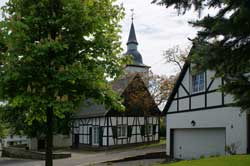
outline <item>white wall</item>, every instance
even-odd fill
[[[197,109],[206,107],[206,97],[207,99],[207,107],[219,106],[223,104],[222,98],[224,98],[224,104],[228,104],[232,103],[233,101],[232,95],[227,94],[223,94],[219,91],[214,91],[219,89],[219,87],[222,83],[222,79],[220,78],[213,78],[215,73],[215,72],[208,70],[206,72],[206,77],[207,75],[206,82],[206,86],[203,90],[205,91],[198,92],[202,94],[196,95],[192,91],[192,73],[190,68],[188,68],[182,81],[182,85],[180,85],[176,94],[173,101],[172,102],[168,111],[169,112],[176,112],[178,107],[180,112],[181,111],[186,111],[190,108],[193,109]],[[205,96],[205,92],[208,88],[207,94]],[[191,100],[191,102],[189,102],[189,101],[189,95]],[[188,92],[188,93],[183,89],[185,88]],[[178,106],[177,103],[178,105],[177,100],[178,100],[179,104]]]
[[[118,145],[133,143],[139,143],[151,141],[157,141],[159,138],[159,125],[158,127],[159,122],[159,118],[157,117],[148,117],[148,124],[156,125],[156,134],[151,136],[146,140],[145,140],[144,136],[141,136],[141,131],[139,126],[145,125],[145,117],[100,117],[98,118],[91,118],[87,119],[75,120],[79,122],[74,124],[76,125],[75,126],[79,124],[80,125],[79,130],[80,134],[86,134],[84,135],[79,135],[79,140],[80,144],[89,144],[89,135],[85,135],[90,133],[89,132],[89,127],[93,127],[91,126],[96,125],[102,127],[103,127],[103,135],[102,142],[103,146],[107,146]],[[123,139],[114,139],[113,136],[112,126],[116,126],[119,125],[125,125],[132,126],[132,136],[131,137],[127,137]],[[74,133],[78,133],[75,127]],[[110,127],[106,127],[107,125],[108,123]],[[133,134],[137,134],[137,136],[133,135]]]
[[[65,135],[57,134],[59,135],[54,135],[53,140],[53,145],[55,148],[68,147],[72,146],[72,139],[71,135]]]
[[[67,135],[57,134],[58,135],[54,135],[53,138],[53,147],[55,148],[59,148],[68,147],[72,146],[72,139],[71,135]],[[37,138],[31,138],[29,139],[28,140],[28,146],[30,150],[38,150],[38,142]]]
[[[35,138],[30,138],[28,141],[28,146],[30,150],[38,150],[38,140]]]
[[[126,65],[125,72],[133,74],[134,73],[146,73],[144,74],[148,75],[149,69],[148,67],[142,67],[132,66],[128,65],[127,67]]]
[[[26,136],[16,135],[9,135],[4,139],[3,140],[3,144],[5,147],[10,145],[10,144],[12,141],[14,145],[17,144],[27,144],[27,138]]]
[[[246,113],[244,112],[242,113],[239,108],[235,107],[223,107],[221,108],[203,110],[190,112],[186,112],[173,114],[167,114],[166,118],[167,132],[167,154],[170,155],[170,129],[174,129],[195,128],[215,128],[222,127],[226,128],[226,145],[230,145],[234,143],[238,145],[237,153],[241,154],[246,152],[247,144]],[[196,126],[192,126],[190,122],[194,120],[196,122]],[[186,143],[188,143],[196,140],[187,140]]]
[[[159,133],[155,135],[149,136],[148,140],[145,140],[144,136],[141,136],[141,131],[139,126],[134,126],[132,129],[132,134],[138,134],[137,137],[134,135],[127,139],[122,140],[124,141],[117,139],[112,138],[114,137],[109,137],[109,145],[118,145],[130,143],[140,143],[150,141],[157,141],[159,138]],[[128,124],[127,121],[127,117],[118,117],[118,118],[117,122],[115,117],[113,117],[111,118],[112,122],[113,127],[114,126],[122,124],[126,124],[131,126],[134,125],[145,125],[145,121],[144,117],[128,117]],[[148,119],[148,123],[154,125],[155,125],[159,124],[158,119],[158,117],[149,117]],[[110,126],[109,135],[111,136],[113,135],[112,130],[112,129]],[[157,125],[156,130],[156,132],[159,132],[159,129]],[[104,145],[106,145],[105,141],[104,143],[103,141]]]

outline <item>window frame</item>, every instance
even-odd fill
[[[99,146],[99,133],[100,127],[96,125],[92,126],[92,145],[95,146]]]
[[[151,136],[153,135],[153,124],[146,124],[145,128],[146,132],[146,135]],[[150,127],[149,128],[149,126],[150,126]]]
[[[127,125],[118,125],[117,128],[117,138],[127,138],[127,137],[128,133],[127,135],[128,127]]]
[[[205,91],[205,72],[201,72],[197,73],[193,75],[192,76],[192,80],[191,84],[192,83],[191,87],[192,93],[193,94]],[[201,86],[202,84],[202,88],[201,90]]]

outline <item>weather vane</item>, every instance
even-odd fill
[[[131,15],[132,22],[134,19],[134,9],[130,9],[132,14]]]

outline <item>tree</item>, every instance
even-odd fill
[[[160,106],[166,103],[170,94],[171,93],[175,83],[176,79],[178,75],[164,76],[158,75],[151,72],[150,73],[148,79],[149,82],[148,87],[149,91],[154,99],[157,105]]]
[[[216,77],[222,77],[224,81],[224,84],[221,88],[221,90],[234,96],[235,105],[240,106],[243,110],[250,111],[250,74],[248,74],[250,71],[250,58],[249,54],[250,50],[250,7],[250,0],[229,0],[225,1],[213,0],[154,0],[153,3],[157,3],[161,5],[165,5],[167,7],[173,6],[177,9],[179,13],[185,14],[186,11],[191,9],[194,5],[194,9],[200,12],[205,8],[217,8],[218,12],[213,16],[209,15],[199,20],[191,22],[193,26],[202,28],[198,32],[197,37],[192,40],[193,42],[192,54],[190,54],[190,61],[196,65],[196,70],[204,70],[208,69],[216,71]]]
[[[0,144],[2,148],[3,146],[3,140],[8,134],[8,130],[6,124],[5,124],[1,122],[0,125]]]
[[[150,73],[149,80],[151,80],[151,85],[150,83],[149,89],[157,104],[160,105],[166,102],[170,94],[171,93],[177,78],[179,74],[179,71],[177,74],[169,76],[161,76]],[[163,55],[166,64],[172,64],[176,65],[179,69],[180,72],[186,60],[190,50],[190,46],[183,48],[178,45],[176,45],[164,51]]]
[[[100,102],[117,109],[122,109],[121,103],[117,100],[118,96],[112,90],[106,79],[117,77],[121,71],[120,65],[124,62],[118,55],[121,51],[119,39],[120,26],[118,24],[123,16],[123,9],[119,6],[113,4],[114,0],[48,0],[11,0],[2,8],[4,19],[0,24],[1,62],[2,62],[0,75],[1,97],[6,103],[3,109],[16,111],[19,110],[25,117],[25,123],[31,125],[37,122],[42,123],[46,133],[46,166],[52,166],[52,147],[54,119],[59,118],[63,119],[66,113],[70,113],[78,106],[80,102],[87,98],[92,98]]]
[[[157,106],[161,106],[162,105],[167,101],[168,97],[170,94],[175,83],[176,78],[178,74],[177,75],[165,76],[155,74],[151,71],[148,72],[150,73],[125,73],[122,77],[118,79],[113,82],[113,87],[118,91],[122,92],[127,85],[129,83],[139,74],[145,85],[145,86],[138,86],[136,89],[138,90],[133,98],[134,103],[142,103],[141,99],[143,99],[148,96],[148,92],[149,92]],[[142,105],[147,105],[147,101]],[[146,85],[147,90],[145,92],[145,87]],[[140,84],[140,81],[136,83]]]
[[[189,53],[190,49],[190,47],[188,47],[183,49],[178,45],[176,45],[164,51],[163,56],[166,61],[166,63],[173,63],[178,66],[179,69],[182,70],[182,68]]]
[[[2,116],[0,116],[0,121],[4,124],[8,124],[8,129],[10,129],[12,134],[22,135],[26,135],[30,138],[44,139],[46,133],[45,122],[43,121],[33,120],[31,125],[27,123],[23,123],[26,121],[26,113],[28,112],[26,109],[16,108],[5,107],[4,109],[0,110]],[[71,120],[73,113],[74,112],[66,112],[64,113],[63,114],[64,118],[63,119],[55,116],[53,118],[53,134],[61,134],[68,135],[70,134]]]

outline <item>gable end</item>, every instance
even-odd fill
[[[183,67],[178,78],[172,91],[170,96],[169,97],[166,105],[163,110],[162,114],[165,115],[167,112],[174,98],[177,93],[179,88],[186,73],[190,65],[190,63],[188,62],[186,62]]]

